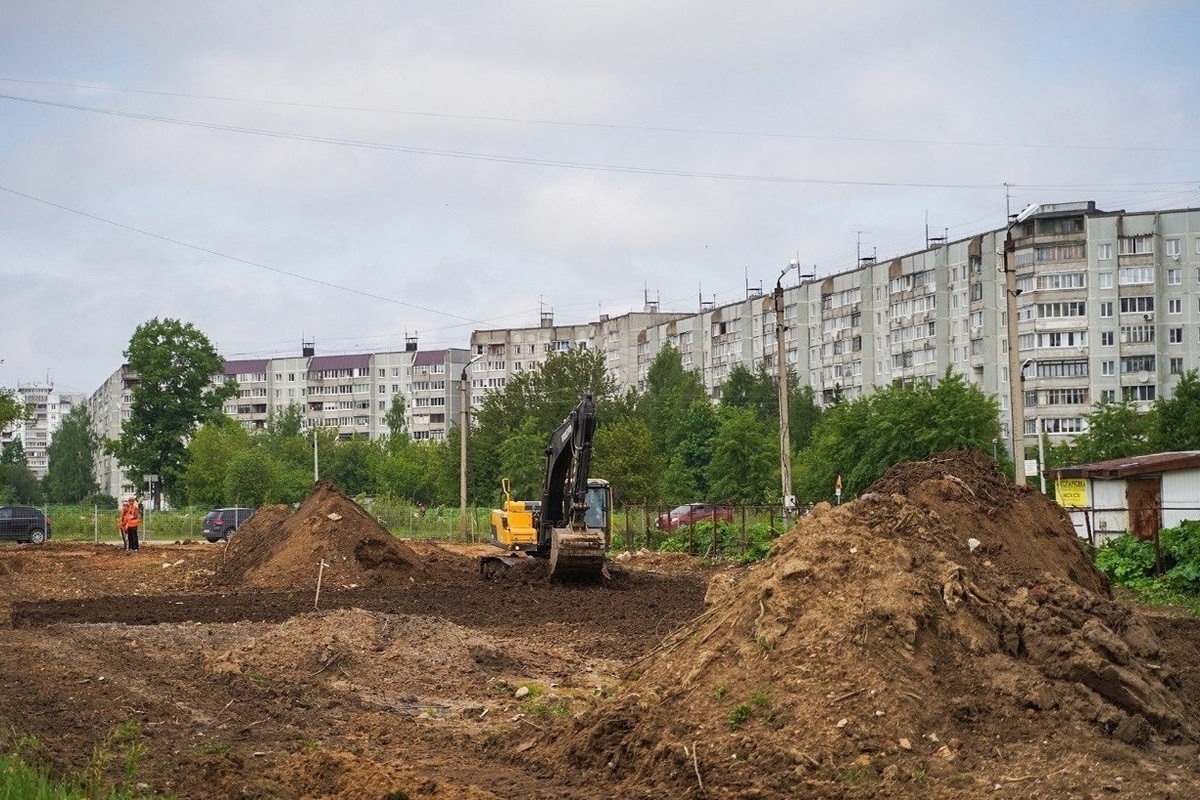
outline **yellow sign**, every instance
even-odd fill
[[[1071,479],[1057,479],[1055,485],[1055,495],[1057,503],[1065,508],[1084,508],[1088,507],[1087,494],[1087,480],[1082,478],[1073,478]]]

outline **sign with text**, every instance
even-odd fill
[[[1071,478],[1069,479],[1058,479],[1055,483],[1055,498],[1057,503],[1065,508],[1084,508],[1088,507],[1087,494],[1087,481],[1083,478]]]

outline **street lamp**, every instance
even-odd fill
[[[1031,204],[1021,211],[1009,223],[1005,231],[1004,260],[1002,270],[1005,274],[1005,285],[1009,383],[1010,399],[1010,434],[1015,484],[1024,485],[1026,481],[1024,458],[1024,423],[1023,370],[1019,356],[1019,339],[1017,329],[1017,297],[1021,292],[1017,285],[1013,228],[1041,211],[1041,205]]]
[[[461,407],[460,440],[460,533],[463,540],[467,538],[467,480],[466,476],[467,452],[467,436],[469,425],[469,411],[470,399],[468,379],[468,371],[473,364],[483,358],[484,354],[480,353],[471,358],[469,362],[463,366],[460,377]]]
[[[785,514],[795,507],[795,499],[792,492],[789,419],[788,376],[784,335],[784,294],[782,284],[783,277],[793,269],[799,270],[799,260],[794,258],[781,273],[775,288],[773,298],[775,316],[776,350],[780,423],[779,426],[782,502]]]

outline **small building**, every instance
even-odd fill
[[[1097,546],[1121,534],[1129,533],[1147,540],[1163,529],[1176,527],[1185,521],[1200,519],[1200,451],[1179,451],[1136,456],[1044,471],[1046,478],[1054,483],[1056,500],[1069,512],[1078,534]]]

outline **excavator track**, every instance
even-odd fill
[[[606,546],[604,534],[601,530],[586,529],[579,531],[555,528],[551,533],[550,576],[552,580],[581,582],[586,581],[599,582],[604,576]]]

